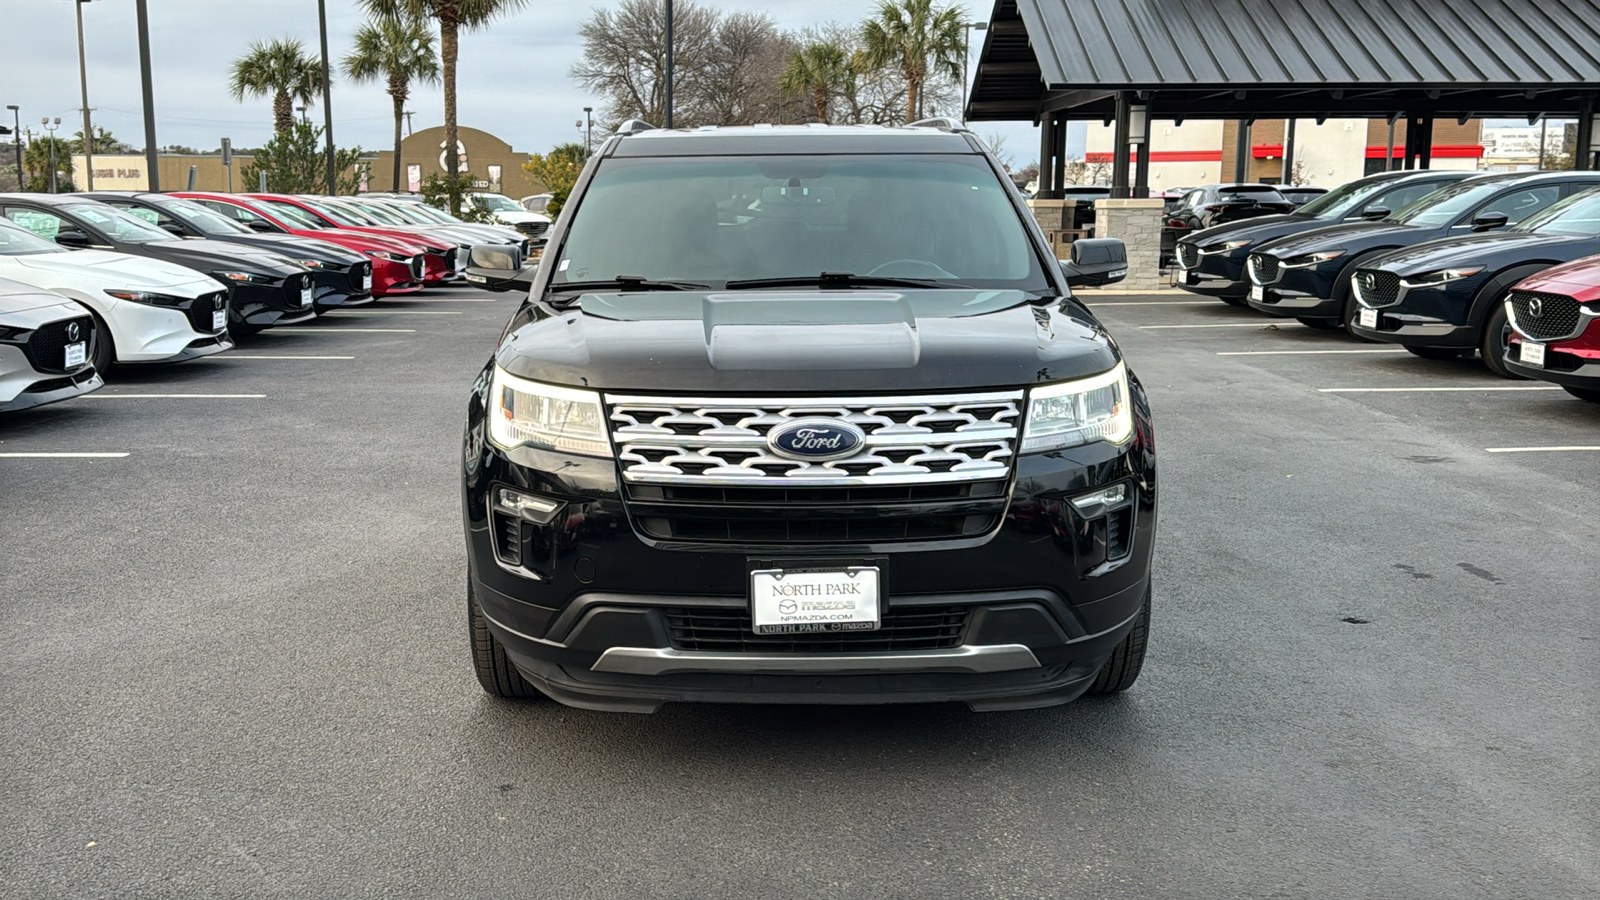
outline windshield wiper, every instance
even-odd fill
[[[699,283],[675,281],[652,281],[641,276],[619,275],[612,279],[554,283],[549,286],[550,293],[566,293],[576,291],[612,290],[621,292],[636,291],[673,291],[709,289],[710,285]]]
[[[814,276],[798,276],[736,280],[728,281],[724,287],[729,290],[752,289],[772,287],[795,287],[814,286],[829,288],[894,287],[917,288],[944,288],[963,289],[969,286],[950,282],[931,279],[884,277],[833,272],[824,272]]]

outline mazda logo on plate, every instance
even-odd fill
[[[69,342],[76,342],[80,339],[81,331],[81,327],[79,323],[75,322],[71,322],[66,327],[66,335]]]
[[[1528,302],[1527,309],[1528,315],[1532,318],[1538,318],[1542,316],[1542,299],[1537,298],[1533,298]]]
[[[768,434],[767,443],[774,453],[785,458],[809,461],[825,461],[844,458],[855,454],[865,442],[865,433],[850,423],[829,419],[804,419],[775,428]]]

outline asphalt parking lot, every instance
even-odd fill
[[[311,326],[274,329],[215,359],[119,375],[102,393],[0,421],[0,710],[0,897],[1222,897],[1558,898],[1600,896],[1600,530],[1593,512],[1600,451],[1490,452],[1600,444],[1600,409],[1542,384],[1496,380],[1472,360],[1442,364],[1176,293],[1091,298],[1152,395],[1164,485],[1150,661],[1129,694],[1047,710],[979,715],[959,707],[825,708],[669,706],[651,718],[497,702],[480,692],[467,661],[457,469],[465,393],[516,301],[460,288],[328,315]]]

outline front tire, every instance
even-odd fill
[[[1587,388],[1568,386],[1563,386],[1563,390],[1575,397],[1588,402],[1595,403],[1600,403],[1600,389]]]
[[[542,697],[541,693],[524,680],[490,630],[469,582],[467,595],[469,634],[473,665],[477,678],[485,692],[497,697],[511,699],[524,699]]]
[[[1523,377],[1509,370],[1503,361],[1509,345],[1510,328],[1504,302],[1496,302],[1491,313],[1485,321],[1483,333],[1480,339],[1480,355],[1485,366],[1495,375],[1510,379],[1523,380]]]
[[[1344,324],[1338,320],[1307,317],[1297,317],[1296,321],[1306,326],[1320,330],[1341,330]]]
[[[1459,348],[1418,346],[1410,345],[1404,345],[1406,351],[1420,358],[1432,360],[1447,360],[1456,359],[1463,355],[1466,351]]]
[[[1141,672],[1148,642],[1151,600],[1148,592],[1132,629],[1107,660],[1084,696],[1103,696],[1125,691],[1133,685]]]
[[[101,375],[102,379],[107,379],[111,368],[115,363],[115,352],[114,339],[105,321],[97,312],[89,311],[94,320],[95,336],[92,362],[95,370]]]

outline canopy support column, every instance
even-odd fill
[[[1115,122],[1112,152],[1112,185],[1110,197],[1120,199],[1131,197],[1129,174],[1131,96],[1129,92],[1124,91],[1117,94],[1115,104]]]
[[[1237,125],[1233,181],[1240,183],[1248,181],[1248,162],[1250,150],[1250,143],[1251,121],[1246,119],[1239,119]]]
[[[1054,167],[1055,151],[1053,140],[1055,132],[1053,115],[1045,112],[1039,121],[1040,137],[1040,146],[1038,166],[1038,190],[1035,195],[1042,198],[1048,197],[1054,182]]]
[[[1589,97],[1580,102],[1576,128],[1574,152],[1574,169],[1579,170],[1593,170],[1596,166],[1595,154],[1592,146],[1594,141],[1595,98]]]

